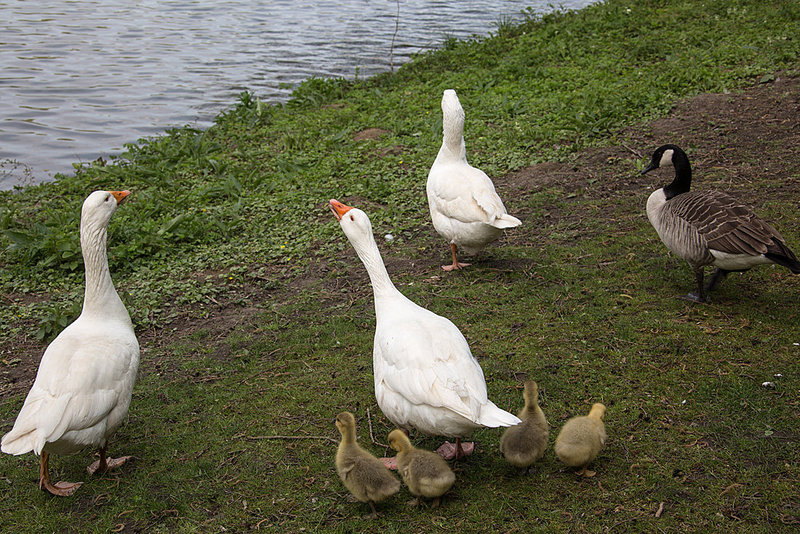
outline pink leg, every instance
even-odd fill
[[[398,468],[397,460],[396,456],[394,457],[385,457],[381,458],[381,460],[384,465],[387,469],[393,470],[397,470]]]
[[[99,448],[100,458],[99,460],[92,463],[87,469],[88,473],[93,475],[97,473],[104,474],[109,471],[122,465],[132,457],[128,456],[124,456],[119,458],[108,458],[106,454],[106,447],[104,446]]]
[[[456,438],[456,443],[454,444],[447,441],[438,448],[436,452],[446,460],[457,460],[472,454],[474,450],[474,442],[461,442],[460,438]]]
[[[52,485],[49,475],[49,453],[42,452],[40,460],[40,480],[39,484],[40,488],[56,496],[71,496],[83,483],[58,482]]]
[[[472,265],[468,263],[462,263],[458,262],[456,252],[457,248],[455,244],[452,243],[450,244],[453,262],[451,265],[443,265],[442,269],[449,272],[450,271],[456,270]]]

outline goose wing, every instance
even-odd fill
[[[81,332],[68,328],[53,341],[45,352],[33,385],[16,420],[13,428],[3,439],[3,450],[17,455],[33,450],[38,455],[46,443],[56,441],[68,432],[89,429],[102,422],[117,405],[120,397],[121,386],[129,372],[138,348],[135,338],[123,344],[106,336]]]
[[[490,178],[482,171],[471,166],[465,162],[437,164],[431,170],[428,182],[428,195],[438,211],[445,216],[465,223],[480,222],[491,224],[496,220],[502,218],[507,212]]]
[[[445,408],[475,422],[478,418],[481,406],[488,402],[487,390],[482,370],[472,354],[464,337],[452,322],[420,307],[417,312],[424,316],[393,321],[390,326],[376,330],[376,348],[380,355],[381,365],[376,367],[376,381],[382,381],[386,387],[412,404],[437,408]]]
[[[708,248],[730,254],[740,254],[753,256],[782,251],[783,238],[774,228],[759,217],[748,207],[727,194],[715,191],[690,192],[673,197],[669,202],[672,213],[690,223],[706,241]]]

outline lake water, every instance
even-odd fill
[[[399,1],[391,0],[275,0],[271,1],[149,0],[134,2],[103,0],[0,0],[0,18],[5,21],[0,41],[0,190],[19,184],[46,181],[58,172],[71,173],[73,162],[86,162],[121,151],[123,144],[157,134],[170,127],[187,125],[207,127],[216,115],[236,102],[240,92],[250,90],[267,102],[286,101],[293,86],[310,77],[367,76],[389,70],[391,50],[395,67],[409,60],[412,54],[440,46],[446,37],[465,38],[494,31],[500,21],[521,19],[526,6],[540,13],[553,9],[552,3],[570,10],[584,7],[594,0],[530,1],[497,0]],[[391,43],[397,27],[393,50]]]

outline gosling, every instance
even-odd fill
[[[381,461],[359,446],[356,442],[356,433],[355,420],[353,414],[349,412],[342,412],[335,418],[335,423],[342,437],[336,456],[336,466],[337,472],[345,486],[359,501],[368,503],[372,511],[372,517],[378,516],[374,503],[380,502],[398,492],[400,488],[400,482],[384,465]]]
[[[417,497],[410,503],[415,506],[419,504],[421,496],[433,500],[432,507],[439,507],[441,496],[450,489],[455,481],[455,475],[443,458],[436,453],[416,448],[412,445],[407,435],[401,429],[395,429],[388,435],[388,442],[391,447],[398,452],[397,457],[398,471],[412,494]]]
[[[534,380],[525,381],[523,394],[525,406],[517,415],[523,421],[515,426],[507,428],[502,436],[500,444],[500,451],[511,465],[522,468],[527,472],[531,465],[543,456],[548,443],[549,429],[545,416],[538,404],[538,385]]]
[[[600,403],[594,403],[588,416],[576,416],[567,421],[558,436],[555,443],[555,453],[562,462],[571,467],[583,467],[577,475],[588,477],[594,476],[596,472],[587,470],[588,464],[595,459],[600,450],[604,447],[607,437],[603,420],[606,412],[606,407]]]

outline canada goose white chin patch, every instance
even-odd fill
[[[672,164],[672,160],[673,154],[674,153],[673,149],[668,149],[666,150],[665,150],[660,161],[659,166],[663,166],[667,164]]]

